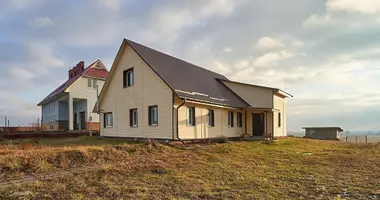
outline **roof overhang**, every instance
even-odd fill
[[[245,108],[246,110],[251,111],[263,111],[276,112],[280,112],[280,111],[279,109],[269,108],[262,108],[252,107],[248,107],[250,108]]]
[[[45,99],[36,105],[38,106],[42,106],[55,100],[58,100],[63,97],[68,93],[64,91],[61,92],[55,95],[50,97],[51,98]]]
[[[276,94],[278,94],[284,97],[291,98],[294,96],[292,95],[291,94],[284,91],[280,89],[274,89]]]
[[[185,97],[178,95],[179,98],[186,101],[186,102],[191,103],[200,104],[209,106],[222,108],[235,109],[242,109],[239,107],[237,107],[226,104],[220,104],[213,102],[202,100],[194,98]]]

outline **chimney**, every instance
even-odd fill
[[[69,80],[74,77],[74,71],[71,67],[68,72],[69,72]]]
[[[77,72],[77,74],[79,74],[83,72],[84,70],[84,61],[80,61],[76,66],[77,70],[76,68]]]

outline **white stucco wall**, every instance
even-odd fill
[[[99,122],[99,115],[96,113],[92,112],[97,101],[97,96],[96,89],[92,88],[88,88],[88,78],[86,77],[81,77],[70,86],[66,91],[70,93],[70,97],[74,98],[75,99],[87,99],[86,114],[86,122],[88,122],[90,115],[92,118],[92,122]],[[97,83],[99,87],[99,94],[102,89],[105,81],[100,79],[97,79]]]

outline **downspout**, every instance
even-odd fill
[[[178,112],[179,108],[183,106],[186,102],[185,98],[182,103],[176,108],[176,117],[177,121],[176,119],[177,123],[176,129],[177,135],[177,139],[180,141],[187,147],[186,143],[181,139],[180,140],[179,133],[179,117]]]

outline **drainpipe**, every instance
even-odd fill
[[[183,106],[186,102],[185,98],[182,103],[176,108],[176,112],[177,124],[176,128],[177,134],[177,139],[180,141],[187,147],[186,143],[181,139],[179,137],[179,127],[178,129],[179,125],[179,119],[178,112],[179,108]]]

